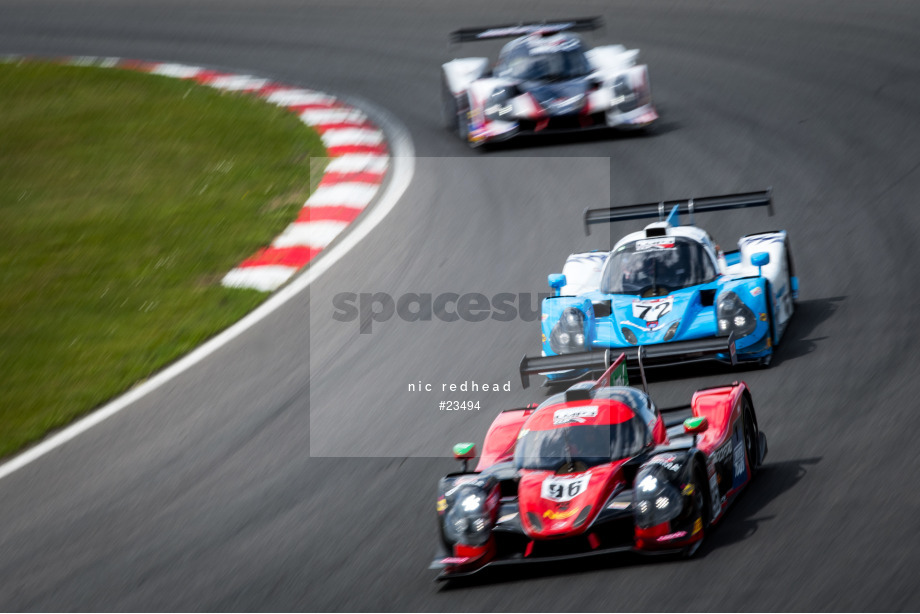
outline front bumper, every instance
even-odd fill
[[[476,146],[492,142],[505,141],[519,136],[551,134],[568,134],[586,131],[611,128],[622,129],[639,129],[649,125],[659,117],[653,106],[649,104],[627,112],[622,112],[615,109],[588,114],[569,114],[530,119],[519,118],[513,121],[505,121],[501,120],[485,121],[479,125],[472,126],[469,135],[470,144]]]
[[[659,116],[653,105],[647,104],[630,111],[622,112],[614,109],[607,112],[606,121],[607,125],[611,127],[623,129],[637,129],[645,127],[657,120]]]

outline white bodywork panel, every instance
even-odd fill
[[[479,107],[483,106],[492,94],[493,91],[501,87],[511,85],[511,83],[504,79],[494,78],[481,78],[467,85],[470,96],[474,106]]]
[[[456,96],[467,90],[470,84],[481,77],[488,72],[489,64],[489,59],[484,57],[465,58],[455,59],[442,65],[443,72],[448,86],[452,93]]]
[[[562,271],[566,278],[566,285],[561,288],[560,295],[575,296],[598,290],[600,283],[602,271],[609,255],[607,252],[593,252],[571,254],[567,259]]]
[[[765,252],[769,254],[770,259],[768,264],[762,268],[762,275],[769,279],[775,297],[773,317],[778,329],[782,329],[794,310],[793,300],[786,246],[787,234],[784,230],[747,236],[739,240],[739,247],[741,255],[741,261],[737,264],[728,268],[731,275],[747,276],[758,275],[758,269],[750,262],[753,255],[760,252]]]
[[[639,53],[638,49],[628,50],[622,45],[608,45],[596,47],[585,52],[585,54],[589,62],[594,69],[606,75],[612,73],[618,73],[636,65],[636,61]]]

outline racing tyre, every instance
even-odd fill
[[[684,558],[691,558],[696,554],[705,538],[705,534],[709,521],[708,517],[710,506],[707,501],[704,489],[708,483],[705,477],[705,473],[697,464],[693,471],[693,477],[690,483],[693,487],[692,503],[693,511],[692,517],[701,519],[703,536],[697,541],[686,548],[680,555]]]
[[[462,99],[466,100],[466,105],[464,106],[457,105],[457,111],[455,121],[456,127],[456,131],[460,139],[469,146],[473,148],[473,144],[469,141],[469,103],[465,95]]]
[[[745,398],[743,413],[743,432],[746,458],[752,475],[752,477],[760,460],[760,436],[750,401]]]
[[[458,130],[458,118],[459,116],[456,99],[442,78],[441,103],[442,123],[448,131],[456,134]]]
[[[792,285],[792,278],[796,276],[795,269],[788,237],[785,246],[785,253],[789,287],[791,293]],[[798,291],[792,294],[793,299],[792,301],[794,306],[798,304]]]
[[[771,350],[769,354],[757,360],[757,365],[762,368],[766,368],[770,366],[776,347],[776,342],[775,325],[773,309],[770,298],[766,300],[768,324],[768,332]],[[766,288],[768,297],[772,295],[773,290],[772,285],[768,281]]]

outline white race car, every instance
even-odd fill
[[[601,24],[600,17],[538,24],[512,25],[461,29],[450,34],[453,42],[465,42],[514,37],[501,51],[496,64],[491,69],[488,57],[475,57],[454,59],[442,65],[442,93],[445,125],[472,146],[508,139],[520,134],[580,130],[592,128],[642,128],[655,121],[659,116],[652,104],[647,66],[637,63],[638,50],[627,50],[623,45],[608,45],[587,49],[581,39],[571,32],[597,29]]]

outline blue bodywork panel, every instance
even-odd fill
[[[624,294],[607,294],[597,291],[578,296],[555,296],[544,299],[542,306],[543,355],[557,355],[550,343],[554,327],[561,326],[560,321],[565,311],[571,308],[580,311],[584,321],[585,347],[568,351],[583,351],[683,341],[719,336],[717,307],[720,296],[732,291],[752,313],[755,321],[753,331],[736,339],[735,344],[738,361],[759,360],[771,354],[773,343],[767,300],[770,295],[769,282],[761,277],[732,278],[722,276],[711,282],[679,290],[663,296],[648,298]],[[570,379],[578,374],[567,372],[548,375],[549,379]]]

